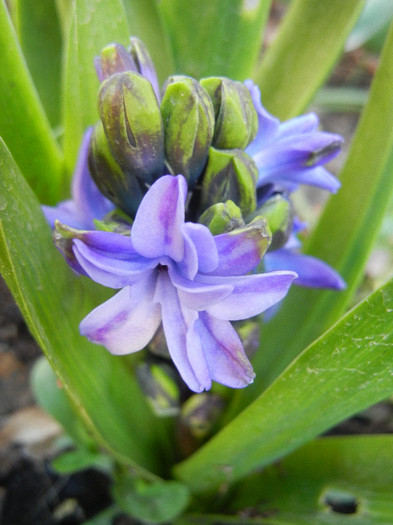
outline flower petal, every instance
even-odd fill
[[[173,269],[169,268],[169,273],[172,284],[177,288],[178,296],[181,304],[193,310],[204,310],[211,305],[221,301],[229,295],[233,290],[233,286],[230,284],[205,284],[184,278]]]
[[[201,276],[197,279],[205,283],[229,283],[233,285],[234,289],[230,296],[226,298],[221,302],[214,305],[205,310],[214,317],[225,320],[243,320],[259,314],[278,302],[285,297],[294,278],[298,276],[295,272],[281,271],[268,273],[238,277]]]
[[[315,113],[309,113],[309,114],[298,116],[281,123],[279,129],[276,139],[279,140],[290,136],[294,134],[303,134],[317,132],[318,128],[319,120]]]
[[[198,272],[207,273],[215,269],[218,264],[218,255],[215,242],[213,236],[207,227],[201,224],[197,224],[188,222],[183,225],[182,229],[186,242],[192,242],[195,247],[198,259]]]
[[[161,177],[152,185],[139,206],[131,231],[131,237],[133,245],[137,252],[147,258],[155,258],[166,255],[179,262],[183,259],[184,251],[184,243],[181,226],[184,222],[185,214],[184,207],[187,189],[187,184],[184,177],[167,175]]]
[[[211,379],[224,385],[234,388],[241,388],[246,386],[252,382],[255,376],[251,365],[245,354],[240,338],[234,329],[228,321],[217,319],[205,313],[201,313],[198,320],[195,323],[195,330],[199,336],[205,356]]]
[[[87,245],[79,239],[74,239],[73,252],[80,265],[89,277],[95,281],[105,286],[113,288],[120,288],[132,284],[138,279],[140,275],[152,270],[158,263],[154,260],[145,258],[136,253],[131,251],[131,245],[129,241],[127,251],[103,250],[98,250]],[[118,234],[119,240],[122,236]]]
[[[228,233],[221,234],[214,237],[219,256],[219,263],[217,267],[214,271],[209,272],[209,275],[234,276],[243,275],[253,270],[259,263],[263,254],[267,249],[270,237],[267,235],[264,223],[253,223],[243,228],[239,228]]]
[[[167,271],[161,271],[158,275],[156,291],[153,301],[161,305],[162,318],[162,322],[169,352],[174,363],[180,374],[190,389],[196,392],[201,392],[205,389],[210,387],[210,382],[206,381],[206,377],[198,377],[199,369],[194,370],[187,353],[187,332],[192,323],[197,319],[198,313],[181,306],[176,288],[172,285]]]
[[[299,277],[295,279],[294,284],[307,287],[324,288],[329,288],[339,290],[345,289],[346,285],[344,281],[338,273],[326,263],[314,257],[300,254],[284,248],[279,250],[267,253],[263,259],[266,270],[270,271],[283,269],[295,271]]]
[[[96,344],[103,344],[112,354],[123,355],[140,350],[148,344],[159,326],[161,319],[160,307],[152,302],[155,289],[156,279],[152,272],[147,278],[139,279],[137,283],[131,287],[125,287],[113,297],[92,311],[80,324],[80,333]]]

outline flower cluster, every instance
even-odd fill
[[[308,115],[281,124],[262,107],[258,88],[250,81],[242,83],[219,77],[197,80],[184,76],[169,77],[160,91],[153,64],[142,43],[133,37],[129,51],[116,43],[106,47],[95,63],[101,85],[98,98],[100,121],[85,134],[72,184],[72,198],[54,207],[43,207],[48,221],[55,229],[56,244],[74,270],[104,286],[120,290],[109,300],[92,311],[80,324],[80,333],[118,355],[135,352],[148,346],[158,330],[163,330],[169,355],[187,386],[196,393],[210,389],[212,380],[237,389],[252,382],[254,374],[240,338],[230,322],[249,319],[276,305],[286,294],[292,282],[308,286],[342,288],[344,284],[339,275],[322,261],[297,253],[299,222],[293,211],[290,194],[300,184],[310,184],[335,192],[340,183],[321,166],[338,153],[341,142],[340,136],[317,131],[317,117]]]

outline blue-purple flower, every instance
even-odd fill
[[[206,226],[185,221],[185,203],[187,196],[187,185],[184,177],[163,176],[153,184],[141,202],[131,229],[130,237],[114,233],[95,231],[81,233],[73,242],[73,252],[83,271],[91,278],[102,285],[121,290],[112,298],[92,311],[81,323],[80,332],[92,341],[105,346],[114,354],[122,355],[143,349],[151,340],[158,328],[162,324],[171,358],[190,389],[197,392],[210,388],[212,380],[234,388],[241,388],[252,382],[254,375],[239,337],[229,321],[247,319],[266,310],[283,298],[296,274],[290,271],[281,271],[262,274],[247,274],[259,264],[265,243],[258,223],[245,228],[213,237]]]

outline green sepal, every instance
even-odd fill
[[[210,77],[201,80],[200,83],[207,91],[213,103],[215,114],[215,128],[213,142],[213,146],[220,149],[243,149],[255,138],[258,128],[258,119],[249,90],[243,83],[231,80],[224,77]]]
[[[203,179],[201,201],[201,211],[206,210],[210,206],[218,202],[224,202],[231,199],[241,210],[242,214],[245,216],[253,212],[256,207],[256,183],[258,175],[258,170],[252,158],[240,149],[230,150],[218,150],[212,147],[209,149],[209,156]]]
[[[199,218],[198,222],[208,227],[212,234],[215,235],[231,231],[237,228],[244,226],[244,220],[240,209],[233,201],[230,200],[214,204],[207,209]]]
[[[98,108],[110,149],[115,159],[122,168],[150,184],[163,173],[164,161],[164,144],[163,125],[158,102],[151,83],[143,76],[134,72],[123,72],[111,76],[102,83],[99,93],[98,101]]]
[[[135,175],[121,168],[114,158],[110,149],[104,130],[103,126],[100,121],[95,126],[89,148],[89,168],[92,177],[102,194],[106,197],[127,214],[133,217],[147,189],[142,180],[138,179]]]
[[[165,156],[168,167],[174,175],[183,174],[188,181],[188,185],[193,185],[205,167],[214,131],[214,111],[212,103],[207,93],[195,79],[183,76],[172,76],[167,81],[161,104],[161,111],[164,124],[165,136]]]

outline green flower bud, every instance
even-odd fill
[[[270,251],[276,250],[285,245],[292,231],[294,214],[293,210],[292,203],[281,194],[278,194],[271,197],[256,210],[252,216],[263,216],[267,221],[273,234],[271,244],[269,248]]]
[[[215,128],[213,142],[213,146],[220,149],[243,149],[255,138],[258,128],[258,120],[257,113],[254,107],[250,93],[247,87],[242,83],[225,78],[215,77],[201,79],[200,83],[209,94],[213,102],[215,113]]]
[[[200,394],[193,395],[182,405],[181,416],[181,422],[183,426],[187,428],[191,436],[202,439],[208,436],[221,414],[224,407],[224,401],[218,395],[206,393],[202,393]]]
[[[136,376],[140,387],[147,399],[155,414],[160,417],[168,417],[176,415],[179,411],[180,402],[179,401],[180,395],[178,387],[175,380],[172,376],[172,370],[170,366],[163,364],[153,364],[143,363],[136,368]]]
[[[196,80],[189,77],[178,76],[168,78],[161,104],[161,111],[164,124],[165,136],[165,158],[173,175],[182,174],[187,180],[190,187],[195,183],[205,166],[214,131],[214,112],[212,103],[209,96]]]
[[[113,158],[102,124],[100,122],[95,126],[89,148],[89,169],[92,177],[101,193],[127,214],[133,217],[147,189],[141,180],[129,172],[123,171]]]
[[[135,65],[135,70],[148,79],[151,83],[155,93],[158,99],[159,99],[160,92],[158,80],[154,65],[149,53],[146,47],[141,40],[135,37],[130,37],[130,46],[129,51]]]
[[[100,81],[102,81],[117,73],[129,71],[137,71],[136,64],[131,56],[121,44],[113,43],[102,49],[100,57],[96,58],[95,64]]]
[[[198,222],[208,227],[212,234],[216,235],[230,231],[242,226],[244,226],[244,222],[240,208],[232,201],[229,200],[224,203],[223,202],[217,203],[209,207],[199,218]]]
[[[162,120],[156,96],[149,80],[137,73],[129,72],[114,74],[103,82],[100,89],[98,108],[110,149],[115,159],[124,170],[130,172],[137,177],[150,184],[162,175],[164,166],[164,141]]]
[[[253,212],[256,206],[256,185],[258,174],[258,170],[253,159],[241,150],[217,150],[211,147],[209,151],[208,162],[205,171],[202,185],[201,204],[201,210],[205,210],[210,206],[218,202],[224,202],[231,199],[241,210],[242,214],[245,216]]]

